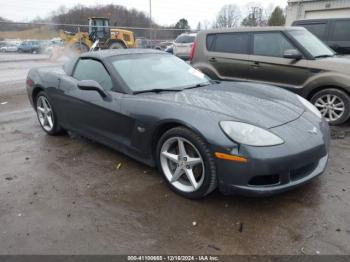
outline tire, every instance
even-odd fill
[[[169,187],[178,194],[190,199],[200,199],[212,192],[217,186],[216,168],[213,156],[210,151],[207,143],[199,136],[188,128],[182,127],[178,127],[170,130],[163,134],[157,145],[156,154],[157,166]],[[180,142],[183,146],[184,150],[180,150]]]
[[[39,92],[35,99],[35,108],[37,115],[38,120],[40,125],[45,132],[50,135],[57,135],[59,134],[63,131],[59,124],[58,120],[57,115],[48,96],[47,95],[44,91],[40,91],[42,92]],[[45,102],[46,106],[42,103]],[[45,114],[46,116],[47,117],[45,121]],[[48,119],[52,119],[49,122]],[[45,109],[46,113],[43,112]],[[47,110],[49,109],[50,111]]]
[[[323,115],[330,125],[339,125],[345,123],[349,119],[350,113],[350,98],[348,94],[341,90],[336,88],[329,88],[320,91],[313,95],[311,99],[311,103],[315,105],[320,111],[322,115]]]
[[[109,49],[126,49],[126,47],[123,43],[119,42],[114,42],[110,44],[108,48]]]
[[[79,42],[74,44],[69,48],[75,53],[79,53],[78,54],[84,53],[89,51],[89,47],[83,43],[80,44]]]
[[[33,50],[32,53],[33,54],[37,54],[38,53],[37,50]]]

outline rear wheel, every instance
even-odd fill
[[[52,105],[52,104],[49,99],[45,92],[41,91],[42,92],[39,92],[36,98],[36,110],[38,119],[40,124],[42,128],[47,134],[51,135],[55,135],[60,134],[62,130],[58,122],[57,116]]]
[[[126,47],[123,43],[119,42],[113,42],[113,44],[112,42],[108,48],[111,49],[126,49]]]
[[[341,124],[345,122],[349,119],[350,113],[350,98],[348,94],[341,90],[334,88],[328,88],[330,89],[325,89],[318,92],[311,98],[311,102],[315,105],[325,119],[332,125],[337,125]]]
[[[84,53],[89,51],[89,47],[83,43],[80,44],[79,42],[77,43],[76,43],[71,46],[71,50],[74,52],[79,54]]]
[[[183,127],[179,127],[167,131],[161,138],[158,143],[156,154],[158,167],[170,188],[177,193],[188,198],[195,199],[201,198],[210,193],[215,189],[217,184],[216,169],[213,157],[206,142],[199,136],[189,129]]]

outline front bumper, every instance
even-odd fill
[[[271,175],[273,176],[278,175],[280,180],[276,184],[268,185],[260,185],[262,186],[248,184],[244,185],[222,185],[219,190],[225,194],[236,194],[248,196],[267,196],[285,192],[293,189],[306,183],[312,179],[322,174],[325,170],[327,165],[328,159],[328,154],[318,161],[314,168],[308,168],[308,165],[304,168],[288,170],[279,174]],[[259,177],[258,173],[253,177]],[[266,176],[272,176],[270,175],[263,175]],[[268,179],[272,182],[273,180]],[[297,173],[297,175],[294,174]]]
[[[282,126],[270,130],[281,136],[285,143],[279,146],[265,147],[258,147],[242,146],[236,153],[248,159],[248,163],[241,163],[219,159],[216,159],[216,164],[220,191],[226,194],[237,194],[249,196],[266,196],[284,192],[290,190],[303,184],[323,173],[326,168],[328,160],[329,142],[329,129],[328,124],[324,121],[317,123],[313,123],[308,120],[307,114],[306,117],[302,117],[297,120]],[[315,126],[320,130],[317,135],[307,132]]]

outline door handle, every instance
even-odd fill
[[[260,62],[255,62],[250,66],[256,69],[261,67]]]
[[[210,58],[209,57],[209,62],[217,62],[216,58],[214,57]]]

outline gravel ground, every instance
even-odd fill
[[[28,60],[26,63],[13,61],[0,64],[0,254],[9,254],[179,254],[350,254],[350,123],[333,129],[329,166],[324,174],[306,185],[291,192],[267,198],[247,198],[235,196],[223,196],[217,191],[200,201],[191,201],[178,196],[168,189],[157,171],[106,147],[72,134],[50,138],[41,130],[26,95],[23,82],[29,67],[53,64],[49,62]],[[115,168],[122,162],[121,168]]]

